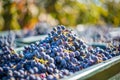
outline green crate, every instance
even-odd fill
[[[103,49],[105,49],[107,45],[107,43],[103,43],[91,42],[93,43],[88,43],[88,45],[90,45],[94,47],[99,47]]]
[[[44,38],[48,36],[46,35],[40,35],[38,36],[33,36],[25,38],[21,38],[16,40],[17,43],[21,43],[28,44],[41,40],[46,39]]]
[[[74,74],[70,76],[65,77],[65,78],[59,80],[108,80],[108,79],[112,80],[116,80],[116,79],[112,77],[114,76],[119,73],[120,73],[120,56],[115,56],[117,57],[114,57],[110,59],[100,63],[94,65],[82,70],[77,72]],[[15,49],[15,51],[20,52],[18,51],[23,51],[24,49],[24,47],[19,48]]]
[[[111,78],[113,76],[120,72],[120,56],[117,56],[101,63],[97,64],[87,68],[77,72],[71,76],[66,77],[66,78],[60,80],[107,80]]]

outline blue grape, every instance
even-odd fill
[[[49,67],[53,68],[57,68],[56,67],[54,63],[50,63]]]
[[[80,54],[80,52],[79,51],[75,51],[75,56],[79,56]]]
[[[60,27],[62,28],[60,29],[65,30],[65,27],[63,26]]]
[[[65,59],[67,62],[70,61],[70,57],[68,56],[66,56]]]
[[[63,57],[57,56],[56,55],[55,60],[57,63],[61,62],[62,58]]]
[[[54,79],[53,75],[48,75],[47,78],[47,80],[54,80]]]
[[[47,70],[48,73],[52,74],[53,72],[53,68],[48,67]]]
[[[39,71],[37,67],[34,67],[33,69],[35,73],[38,73]]]
[[[35,75],[30,75],[30,80],[35,80],[36,79]]]
[[[72,52],[68,55],[71,57],[75,57],[75,56],[74,52]]]
[[[65,68],[67,65],[67,63],[65,59],[62,59],[60,64],[61,66],[61,67]]]

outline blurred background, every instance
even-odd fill
[[[120,25],[120,0],[0,0],[0,31],[10,30],[29,29],[33,29],[35,25],[39,22],[46,22],[52,26],[54,26],[58,24],[62,24],[62,25],[75,27],[80,24],[91,25],[89,24],[96,25],[108,25],[116,27],[119,27]]]

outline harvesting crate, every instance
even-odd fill
[[[33,36],[25,38],[22,38],[16,39],[16,43],[19,45],[23,44],[22,45],[22,46],[25,45],[29,45],[27,44],[33,43],[40,40],[42,40],[48,35],[40,35],[38,36]]]
[[[120,56],[115,56],[117,57],[114,57],[110,59],[94,65],[89,67],[77,72],[74,72],[76,73],[70,76],[65,77],[65,78],[59,80],[109,80],[107,79],[112,80],[118,80],[120,79],[116,79],[115,75],[117,75],[120,71]],[[20,51],[24,50],[24,47],[20,47],[22,48],[16,48],[15,50],[19,52]],[[101,44],[94,43],[96,44],[94,45],[95,44],[90,44],[92,45],[98,47],[96,46],[101,46]],[[118,74],[117,78],[119,76],[120,77]],[[103,48],[103,45],[102,46]]]

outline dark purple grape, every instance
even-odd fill
[[[55,62],[53,58],[51,58],[47,61],[50,63],[54,63]]]
[[[32,75],[30,75],[30,80],[35,80],[36,79],[35,75],[30,74]]]
[[[60,65],[63,69],[64,68],[67,67],[67,63],[65,59],[62,59]]]
[[[47,71],[48,73],[52,74],[53,72],[53,68],[49,67],[48,66]]]
[[[62,57],[64,57],[64,53],[62,52],[61,52],[58,54]]]
[[[53,30],[56,31],[57,31],[56,27],[54,27]]]
[[[80,52],[79,51],[75,51],[75,56],[77,56],[75,57],[80,56]]]
[[[67,62],[70,61],[70,57],[68,56],[66,56],[65,59]]]
[[[60,70],[56,69],[55,68],[54,73],[59,73],[59,71]]]
[[[36,73],[34,71],[34,70],[30,68],[28,71],[32,74]]]
[[[65,69],[61,72],[63,72],[63,75],[69,75],[69,71],[66,69]]]
[[[54,63],[50,63],[49,67],[55,69],[53,68],[57,68],[56,67]]]
[[[63,78],[65,76],[61,73],[59,73],[60,78]]]
[[[55,60],[57,63],[61,62],[62,58],[63,57],[57,56],[56,55]]]
[[[103,61],[107,60],[108,58],[107,57],[103,57]]]
[[[47,80],[55,80],[53,75],[48,75],[47,78]]]
[[[34,67],[33,69],[35,73],[38,73],[39,71],[37,67]]]
[[[65,27],[63,26],[60,27],[62,28],[60,29],[65,30]]]
[[[75,57],[75,56],[74,52],[72,52],[68,55],[71,57]]]

